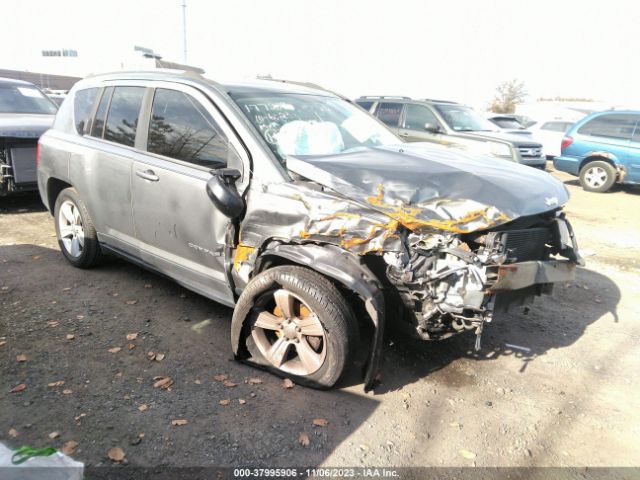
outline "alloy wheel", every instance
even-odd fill
[[[84,249],[85,239],[85,234],[81,216],[78,208],[71,200],[65,200],[60,207],[58,221],[60,239],[64,248],[70,256],[77,258],[81,255]]]
[[[596,166],[589,168],[586,172],[584,176],[585,182],[590,188],[599,188],[603,186],[607,180],[607,172],[603,168]]]

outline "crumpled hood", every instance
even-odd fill
[[[47,130],[51,127],[54,119],[54,115],[32,114],[0,113],[0,137],[33,138],[38,138]]]
[[[491,159],[425,143],[412,143],[394,146],[365,149],[345,154],[321,156],[287,157],[287,169],[331,189],[359,203],[386,214],[411,230],[440,230],[463,233],[489,228],[518,218],[550,211],[566,203],[569,197],[568,192],[562,183],[545,172],[504,160]]]

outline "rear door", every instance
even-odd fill
[[[147,152],[133,164],[132,199],[136,235],[140,245],[142,259],[156,268],[195,290],[225,304],[233,304],[233,297],[226,278],[224,260],[225,232],[229,220],[214,207],[206,192],[206,182],[211,177],[210,170],[229,166],[242,170],[242,161],[238,151],[244,151],[224,119],[209,99],[192,87],[159,83],[149,97],[145,129],[147,136],[145,144]]]
[[[428,107],[418,104],[406,104],[403,115],[399,135],[404,139],[411,142],[425,142],[443,143],[443,128],[433,112]],[[434,132],[432,128],[440,128],[440,132]]]
[[[89,134],[85,137],[84,148],[71,152],[69,163],[69,172],[71,180],[88,208],[101,241],[118,249],[133,254],[137,252],[131,205],[131,170],[136,153],[135,145],[142,102],[145,92],[145,87],[140,85],[123,85],[104,88],[91,125],[87,126]]]

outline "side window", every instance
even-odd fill
[[[103,135],[105,122],[107,111],[113,90],[113,87],[109,87],[104,90],[96,113],[91,129],[90,135],[95,137],[102,138]]]
[[[635,132],[634,130],[632,141],[638,143],[640,143],[640,116],[635,115],[637,116],[634,116],[636,121]]]
[[[635,117],[631,115],[613,114],[608,114],[594,118],[579,128],[578,133],[588,135],[626,140],[630,140],[634,129],[636,121]]]
[[[403,104],[401,103],[390,103],[379,103],[377,110],[376,115],[381,121],[389,126],[394,127],[398,127],[400,116],[402,110]]]
[[[358,105],[363,109],[367,111],[369,111],[374,102],[372,101],[356,101],[357,106]]]
[[[209,168],[217,168],[226,167],[230,155],[237,155],[222,131],[208,112],[192,97],[180,91],[164,89],[157,89],[154,97],[148,137],[147,151]]]
[[[110,105],[104,132],[104,139],[112,141],[129,146],[134,146],[138,121],[145,89],[144,87],[116,87],[114,91]]]
[[[84,133],[85,127],[87,125],[92,108],[98,92],[98,88],[90,88],[77,91],[74,98],[74,119],[77,132],[81,135]]]
[[[434,125],[438,125],[439,123],[433,113],[425,106],[412,104],[408,104],[406,107],[406,111],[404,123],[404,128],[414,130],[424,131],[427,123]]]

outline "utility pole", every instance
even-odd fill
[[[187,64],[187,41],[186,18],[186,0],[182,0],[182,16],[183,24],[182,28],[183,32],[183,63]]]

